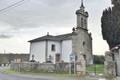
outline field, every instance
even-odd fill
[[[103,74],[104,72],[104,65],[102,64],[98,64],[93,66],[88,66],[87,68],[87,72],[88,72],[99,74]]]

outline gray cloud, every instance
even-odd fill
[[[9,9],[4,12],[3,11],[0,15],[0,20],[5,22],[17,28],[21,28],[28,27],[26,28],[36,27],[53,25],[56,26],[60,25],[60,24],[64,26],[64,25],[69,24],[70,19],[71,15],[72,14],[68,12],[72,11],[69,9],[64,10],[64,7],[69,6],[67,7],[71,7],[69,5],[75,0],[34,0],[32,1],[33,0],[26,2],[22,5],[18,7],[14,8],[14,7]],[[65,15],[65,14],[67,11],[68,13]],[[8,2],[10,2],[9,0]],[[72,19],[71,20],[72,22]]]
[[[8,34],[0,34],[0,39],[7,39],[12,37],[14,37]]]
[[[13,7],[2,12],[0,12],[0,21],[2,21],[10,25],[11,25],[11,29],[16,30],[17,33],[17,30],[26,28],[31,29],[29,28],[46,27],[62,27],[60,26],[69,27],[74,27],[72,26],[77,24],[76,23],[75,18],[76,20],[75,10],[79,8],[80,4],[80,0],[26,0],[24,1],[26,2],[22,3],[16,7]],[[97,0],[86,0],[85,3],[85,5],[90,14],[91,19],[90,20],[90,24],[91,22],[93,23],[92,19],[94,19],[92,14],[93,14],[99,18],[99,16],[101,12],[96,10],[99,10],[104,7],[103,6],[102,4],[106,2],[105,1],[103,0],[99,1],[99,4]],[[3,0],[1,1],[0,2],[0,7],[1,9],[15,2],[20,1],[18,0]],[[96,13],[96,14],[94,13],[95,11]],[[96,19],[95,21],[97,22]],[[94,8],[91,8],[92,7]]]

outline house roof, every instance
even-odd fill
[[[72,37],[73,33],[67,33],[69,34],[57,35],[58,36],[49,35],[43,36],[29,41],[27,42],[36,42],[48,40],[53,41],[59,41],[72,39]]]

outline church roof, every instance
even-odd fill
[[[68,40],[72,39],[72,37],[73,33],[67,33],[69,34],[57,35],[58,36],[49,35],[43,36],[29,41],[27,42],[36,42],[48,40],[53,41],[57,41]]]

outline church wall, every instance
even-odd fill
[[[69,57],[72,52],[72,40],[66,40],[62,41],[62,60],[65,62],[69,62],[70,58],[69,60]]]
[[[77,31],[77,35],[75,36],[73,36],[73,52],[77,53],[78,58],[79,56],[79,54],[85,54],[86,56],[87,64],[92,64],[93,59],[92,54],[92,40],[89,35],[88,32],[83,30],[84,29],[80,29]],[[79,44],[78,45],[78,43],[79,43]]]
[[[93,60],[92,49],[92,39],[89,35],[89,33],[87,33],[86,32],[84,40],[85,38],[86,42],[85,40],[86,43],[84,47],[84,51],[86,55],[87,63],[89,64],[93,64]]]
[[[52,57],[52,62],[55,63],[55,54],[61,54],[61,49],[60,45],[61,43],[57,41],[48,41],[48,58],[50,54]],[[55,45],[55,51],[52,51],[51,49],[52,45]]]
[[[32,58],[33,53],[35,57],[34,57],[36,61],[43,62],[45,62],[46,59],[45,58],[46,54],[45,56],[46,52],[46,49],[47,47],[47,58],[48,58],[50,54],[52,58],[52,62],[55,63],[55,54],[61,54],[61,45],[60,47],[61,43],[57,41],[50,41],[46,42],[48,43],[47,45],[49,46],[46,47],[46,43],[45,41],[41,41],[39,42],[35,42],[31,43],[30,57],[31,60]],[[52,45],[55,45],[55,51],[52,51],[51,49]]]
[[[46,50],[45,45],[45,41],[42,41],[38,42],[32,42],[31,45],[30,55],[30,59],[32,59],[32,55],[34,55],[34,59],[37,61],[41,62],[45,62],[45,48]]]

